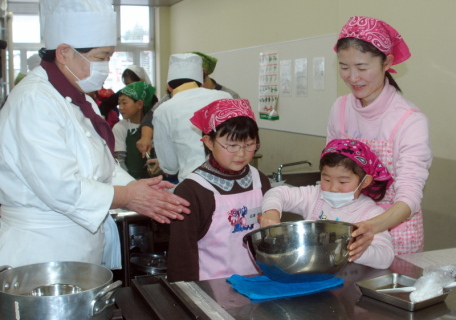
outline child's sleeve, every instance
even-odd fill
[[[169,282],[182,281],[199,281],[199,264],[198,241],[206,234],[212,220],[212,214],[215,209],[215,200],[212,192],[202,187],[194,181],[189,179],[184,179],[176,188],[174,193],[190,202],[189,208],[191,213],[185,216],[184,220],[175,220],[171,222],[170,229],[170,235],[167,262],[167,274]]]
[[[117,122],[112,129],[115,139],[115,152],[126,152],[126,144],[127,128],[123,126],[123,122]]]
[[[316,186],[295,187],[279,186],[280,187],[275,187],[266,192],[262,201],[262,212],[273,209],[278,211],[282,214],[283,211],[302,215],[305,220],[311,213],[316,201],[316,195],[318,191]]]

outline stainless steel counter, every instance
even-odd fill
[[[450,293],[445,301],[430,307],[414,312],[410,312],[387,304],[362,295],[355,282],[394,272],[417,278],[421,275],[422,269],[406,261],[396,257],[391,267],[386,270],[378,270],[352,263],[348,264],[339,272],[338,276],[345,279],[343,288],[319,293],[291,298],[257,302],[251,301],[246,297],[234,291],[228,283],[223,279],[196,282],[197,285],[229,313],[234,319],[272,319],[276,320],[289,319],[376,319],[443,320],[456,319],[456,293]],[[139,299],[130,288],[121,288],[118,292],[117,304],[122,309],[124,318],[128,320],[152,319]]]

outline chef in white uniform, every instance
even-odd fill
[[[146,215],[159,222],[168,223],[174,218],[183,219],[183,213],[189,213],[187,201],[171,194],[165,189],[174,186],[158,178],[136,181],[117,165],[112,155],[114,138],[108,124],[100,117],[97,105],[84,93],[100,89],[109,72],[108,62],[116,43],[116,17],[109,0],[41,0],[41,20],[46,49],[41,49],[42,64],[31,72],[11,92],[4,107],[0,112],[0,265],[19,266],[34,263],[54,261],[79,261],[101,264],[103,252],[118,251],[118,246],[112,249],[111,237],[105,239],[106,227],[114,224],[107,210],[122,207]],[[111,245],[107,251],[105,244]]]

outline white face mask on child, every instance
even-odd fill
[[[321,191],[321,198],[333,208],[339,208],[349,204],[355,201],[355,193],[364,181],[367,176],[366,174],[355,190],[351,192],[341,193],[332,192],[328,191]]]

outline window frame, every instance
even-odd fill
[[[152,69],[151,74],[148,74],[153,85],[156,83],[156,68],[155,35],[155,10],[153,6],[146,6],[149,10],[149,43],[121,43],[121,35],[120,31],[121,27],[120,22],[120,6],[142,6],[140,5],[130,5],[113,4],[113,7],[116,14],[117,30],[117,40],[116,51],[132,53],[133,59],[133,64],[140,66],[141,52],[146,51],[152,51]],[[44,47],[44,42],[41,34],[41,43],[13,43],[10,53],[16,50],[20,50],[20,67],[18,72],[27,73],[27,51],[37,51],[43,47]],[[9,79],[9,73],[7,73],[7,81],[11,87],[10,91],[14,86],[14,79]],[[28,1],[32,4],[37,2]],[[21,15],[25,13],[17,13]],[[14,69],[15,74],[17,69]]]

